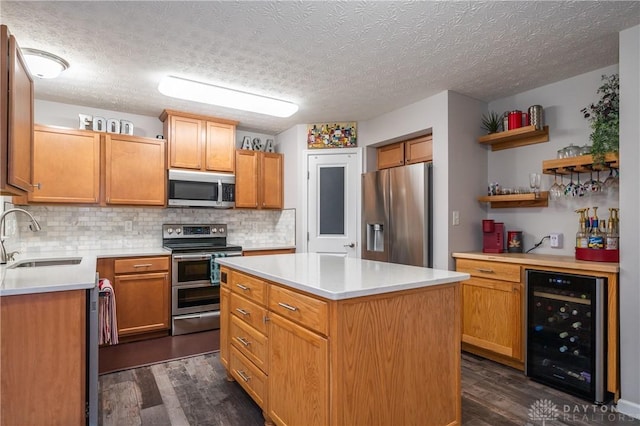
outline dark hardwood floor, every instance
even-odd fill
[[[170,336],[110,346],[104,346],[99,348],[99,375],[123,370],[186,357],[211,352],[219,349],[219,330],[212,330],[197,333],[175,336]]]
[[[144,424],[163,425],[248,425],[263,425],[260,409],[236,382],[226,382],[226,374],[220,363],[218,350],[219,342],[219,331],[214,331],[127,344],[101,349],[101,371],[122,371],[100,375],[100,416],[102,425]],[[627,425],[640,426],[640,420],[630,418],[616,412],[613,405],[598,406],[528,379],[522,372],[467,353],[462,353],[462,423],[466,426],[601,425]],[[159,363],[164,357],[175,361]],[[204,355],[194,356],[199,351],[210,352]],[[189,358],[174,360],[184,356]],[[132,369],[135,365],[144,366]],[[426,418],[424,425],[429,426]]]

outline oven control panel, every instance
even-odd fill
[[[163,239],[192,238],[202,238],[223,237],[227,236],[227,224],[163,224],[162,228],[163,232]]]

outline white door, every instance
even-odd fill
[[[361,180],[360,176],[361,172],[358,152],[348,153],[330,153],[308,154],[308,161],[308,252],[325,253],[351,257],[359,257],[358,236],[359,189]]]

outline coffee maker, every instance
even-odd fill
[[[505,230],[504,223],[496,222],[493,220],[482,220],[483,240],[483,253],[500,253],[504,252],[504,238]]]

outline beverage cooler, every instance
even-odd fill
[[[547,271],[526,270],[526,347],[525,374],[534,380],[597,403],[605,403],[606,389],[606,290],[607,282],[606,278],[566,274]]]

